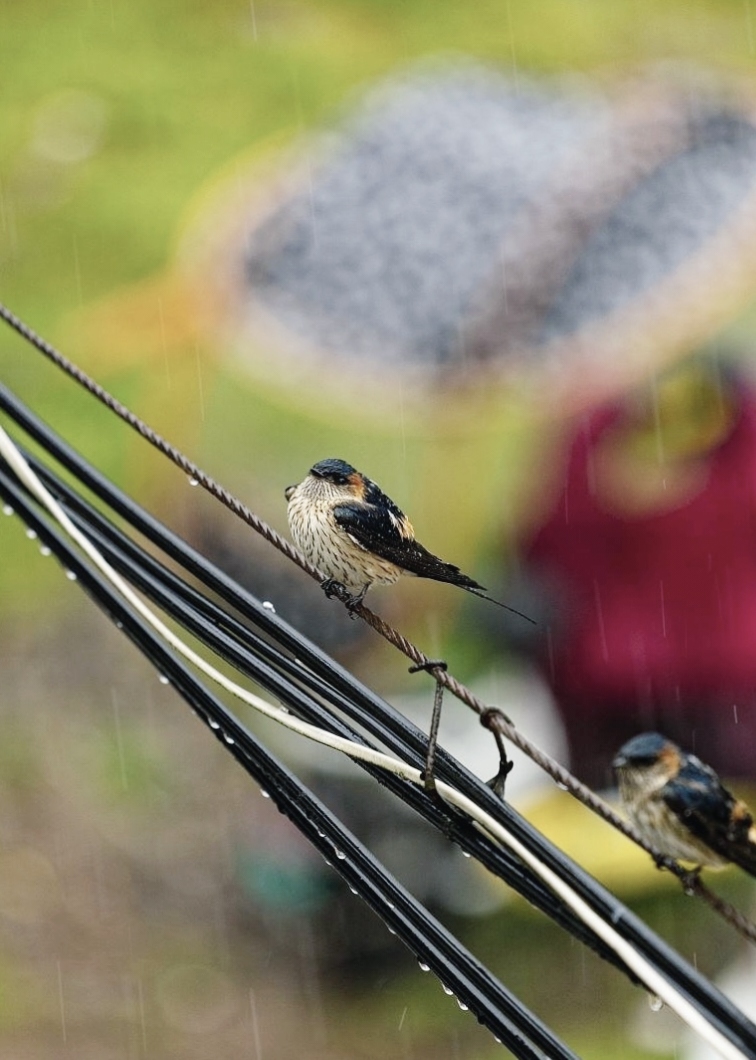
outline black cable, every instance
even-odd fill
[[[384,728],[380,738],[391,747],[391,740],[403,742],[417,754],[424,754],[425,740],[423,734],[323,653],[182,542],[89,465],[5,389],[0,386],[0,407],[92,490],[164,551],[292,652],[314,672],[346,692],[355,715],[368,732],[376,732],[378,716]],[[704,1012],[721,1033],[749,1055],[756,1056],[756,1028],[737,1008],[614,897],[533,828],[508,805],[446,753],[439,753],[436,774],[471,798],[509,830],[585,899],[619,934],[639,950],[689,1001]]]
[[[654,848],[632,824],[618,814],[599,796],[574,776],[562,765],[535,745],[498,710],[488,707],[444,666],[431,671],[436,679],[439,702],[443,687],[476,713],[501,747],[503,738],[526,753],[545,773],[593,812],[649,853],[659,867],[672,872],[682,882],[684,891],[704,901],[746,939],[756,943],[756,924],[712,891],[685,867]],[[284,537],[201,469],[191,460],[7,308],[0,304],[0,318],[64,372],[187,474],[193,483],[201,486],[290,560],[311,576],[322,581],[323,574]],[[353,617],[357,616],[412,661],[414,670],[429,669],[430,659],[406,637],[363,604],[358,604],[351,612]]]
[[[25,454],[31,465],[54,496],[117,571],[210,648],[246,676],[259,683],[302,718],[339,735],[366,743],[361,734],[324,709],[319,700],[325,700],[344,712],[350,707],[343,694],[335,692],[283,653],[237,621],[166,568],[113,525],[35,458]],[[512,887],[517,892],[585,944],[624,971],[629,971],[609,946],[600,939],[521,861],[477,831],[467,818],[398,777],[358,760],[357,764]],[[301,684],[318,696],[302,694]],[[407,747],[398,747],[397,752],[406,755]],[[412,762],[420,767],[422,759]]]
[[[81,457],[1,384],[0,407],[88,488],[143,535],[263,631],[276,644],[284,646],[291,654],[290,659],[250,630],[234,625],[233,618],[214,608],[210,601],[186,587],[184,599],[203,609],[211,625],[200,635],[213,637],[217,631],[231,629],[260,655],[333,705],[404,760],[420,768],[425,764],[427,737],[398,712],[291,627],[144,510]],[[484,838],[465,818],[448,810],[442,817],[437,803],[411,785],[404,785],[401,797],[542,911],[637,982],[637,978],[611,948],[600,939],[517,858]],[[58,487],[74,509],[87,517],[89,526],[102,530],[106,521],[85,501],[63,485],[45,466],[31,458],[33,465],[54,492]],[[136,557],[154,570],[160,565],[123,535],[122,546],[130,550],[129,562],[117,569],[126,576],[133,576]],[[281,690],[269,682],[254,656],[246,658],[246,673],[276,694]],[[330,727],[330,718],[322,713],[302,715],[322,726]],[[448,758],[440,748],[438,775],[446,780],[443,771]],[[229,658],[226,647],[216,643],[214,648],[236,665],[239,658]],[[378,780],[388,787],[396,784],[379,773]],[[164,570],[163,579],[172,579],[171,573]],[[186,615],[176,614],[180,622]],[[178,592],[174,575],[173,589]]]
[[[78,555],[64,536],[39,515],[7,468],[0,469],[0,495],[76,578],[80,585],[164,675],[219,740],[347,882],[396,933],[423,964],[433,969],[444,985],[518,1057],[524,1060],[545,1060],[550,1057],[577,1060],[574,1054],[394,879],[377,860],[301,782],[257,740],[221,702],[209,692],[181,659],[164,645],[140,616],[124,603],[106,579]]]

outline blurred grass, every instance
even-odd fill
[[[57,4],[40,1],[2,5],[0,142],[4,145],[0,166],[5,206],[3,287],[7,298],[46,329],[72,307],[161,266],[187,199],[229,158],[282,127],[308,127],[330,116],[354,89],[403,62],[430,53],[452,50],[487,58],[509,70],[595,70],[662,59],[700,60],[752,73],[754,55],[748,5],[736,0],[717,3],[579,0],[483,2],[471,8],[457,1],[388,3],[377,0],[283,3],[222,0],[212,4],[176,0]],[[108,110],[108,126],[102,150],[66,176],[65,201],[46,205],[26,196],[21,169],[41,107],[55,94],[72,87],[102,96]]]

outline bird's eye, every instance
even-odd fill
[[[349,475],[344,472],[320,465],[315,465],[310,470],[310,474],[316,478],[323,479],[337,485],[341,486],[349,484]]]
[[[646,755],[644,756],[635,756],[631,761],[634,766],[651,766],[657,763],[659,757],[655,755]]]

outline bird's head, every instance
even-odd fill
[[[296,490],[302,489],[312,498],[327,500],[360,500],[364,498],[367,487],[367,481],[363,475],[347,462],[338,458],[326,458],[312,466],[307,477],[300,484],[287,487],[285,491],[286,500],[290,500]]]
[[[683,763],[683,753],[673,742],[659,734],[650,732],[638,735],[625,743],[616,754],[612,764],[624,797],[636,792],[649,793],[662,787],[678,774]]]

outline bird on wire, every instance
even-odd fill
[[[658,733],[642,733],[622,745],[613,762],[622,801],[631,819],[648,843],[666,856],[704,866],[720,868],[731,862],[756,877],[756,830],[750,809],[727,790],[714,770],[694,755],[685,752],[675,744]]]
[[[460,571],[458,567],[437,557],[416,540],[411,522],[395,503],[371,480],[341,458],[327,458],[313,465],[301,483],[285,488],[289,525],[294,542],[301,552],[327,576],[322,585],[328,596],[343,590],[348,594],[347,605],[351,610],[359,605],[373,583],[392,584],[405,574],[452,584],[509,610],[533,623],[530,618],[487,595],[484,587]]]

